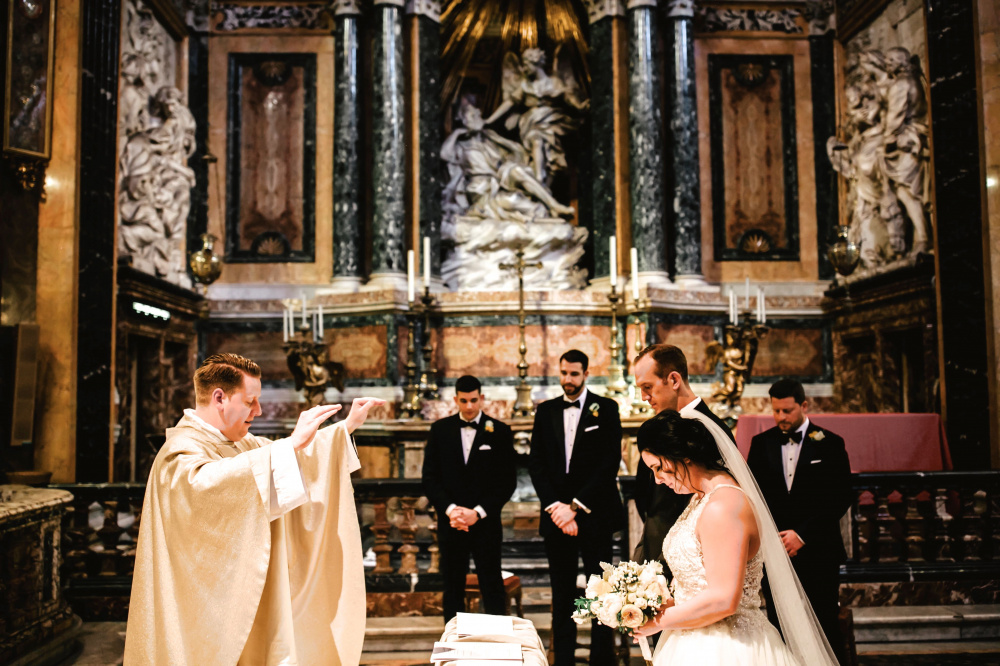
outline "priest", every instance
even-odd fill
[[[359,663],[364,636],[365,596],[360,532],[349,474],[361,466],[350,434],[364,422],[371,407],[385,402],[370,398],[356,398],[345,421],[319,431],[319,426],[340,409],[339,405],[321,405],[302,412],[290,437],[273,441],[248,434],[253,419],[261,414],[260,366],[241,356],[223,353],[208,357],[195,373],[196,409],[186,411],[176,426],[166,431],[166,440],[151,468],[142,512],[126,637],[125,665],[192,664],[267,666],[282,664],[350,666]]]

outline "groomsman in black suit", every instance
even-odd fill
[[[438,538],[444,582],[443,607],[446,622],[464,609],[464,595],[470,552],[474,560],[484,611],[491,614],[507,615],[501,568],[501,549],[503,538],[501,511],[514,492],[516,485],[515,457],[512,432],[509,426],[482,413],[481,383],[476,377],[466,375],[457,379],[455,400],[459,413],[439,420],[432,425],[425,450],[422,478],[426,494],[435,508],[438,519]]]
[[[560,381],[564,395],[538,404],[531,437],[530,474],[543,510],[540,517],[540,534],[544,537],[552,590],[552,647],[556,666],[571,666],[574,662],[577,628],[571,617],[577,592],[578,558],[582,556],[585,576],[601,573],[600,562],[612,562],[614,532],[624,527],[625,517],[616,478],[620,466],[622,431],[617,402],[594,394],[586,388],[589,360],[582,351],[570,350],[563,354],[559,361]],[[594,621],[592,625],[590,665],[614,664],[613,630]]]
[[[706,403],[693,393],[688,382],[688,368],[685,355],[678,347],[666,344],[654,344],[643,349],[633,362],[636,385],[642,397],[656,413],[668,410],[678,411],[684,416],[689,416],[692,410],[700,412],[716,423],[733,439],[729,427],[709,409]],[[640,458],[636,474],[636,507],[644,522],[642,537],[631,558],[637,562],[658,560],[665,564],[662,551],[662,545],[667,533],[690,500],[690,495],[679,495],[665,485],[657,484],[648,466]]]
[[[839,567],[847,558],[840,530],[840,520],[852,503],[851,469],[843,438],[812,423],[807,416],[808,405],[801,383],[785,378],[772,385],[769,392],[776,427],[759,434],[752,439],[748,462],[771,512],[791,561],[824,631],[841,664],[846,664],[845,642],[838,622]],[[778,626],[769,589],[765,578],[764,593],[771,622]]]

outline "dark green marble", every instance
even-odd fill
[[[359,17],[354,15],[337,15],[335,30],[335,87],[333,213],[333,277],[360,277],[362,261],[361,232],[360,106],[359,93]]]
[[[442,140],[442,117],[440,99],[441,78],[440,57],[440,25],[428,16],[419,15],[416,19],[418,32],[419,90],[419,199],[420,211],[419,220],[420,236],[431,238],[432,277],[440,277],[441,258],[440,253],[440,230],[442,191],[444,184],[440,152]]]
[[[837,131],[836,112],[835,36],[831,33],[809,36],[810,51],[815,177],[819,278],[830,279],[836,275],[827,255],[828,244],[832,241],[839,219],[839,211],[837,187],[837,177],[826,152],[826,140]]]
[[[609,273],[608,239],[616,233],[616,217],[614,103],[615,98],[612,47],[613,17],[606,17],[590,25],[590,41],[589,62],[592,89],[590,126],[591,132],[591,180],[592,240],[594,267],[593,278],[607,277]]]
[[[665,272],[666,268],[664,175],[662,162],[663,144],[661,121],[661,78],[656,16],[653,7],[642,6],[627,10],[629,38],[629,143],[632,244],[638,251],[639,270]]]
[[[373,11],[372,83],[373,216],[372,231],[372,274],[406,274],[405,214],[405,112],[404,49],[400,8],[392,5],[376,5]]]

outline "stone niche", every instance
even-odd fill
[[[9,664],[15,662],[29,664],[57,663],[77,651],[74,636],[81,624],[80,618],[74,616],[63,595],[60,573],[61,555],[61,524],[66,505],[72,500],[72,494],[62,490],[34,488],[18,485],[0,485],[0,605],[0,663]]]

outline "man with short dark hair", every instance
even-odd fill
[[[559,360],[560,382],[564,395],[538,404],[532,431],[530,463],[531,477],[542,507],[539,530],[545,541],[552,592],[552,643],[556,666],[570,666],[575,663],[576,625],[572,618],[577,590],[578,559],[582,557],[585,575],[601,574],[600,562],[612,562],[614,532],[624,527],[625,517],[616,479],[621,459],[622,431],[617,402],[589,392],[585,385],[590,359],[580,350],[568,350]],[[591,632],[590,665],[614,664],[613,630],[594,621]]]
[[[302,412],[290,437],[272,441],[248,433],[254,419],[260,415],[261,371],[255,362],[235,354],[218,354],[208,357],[195,373],[196,408],[187,410],[175,427],[166,430],[166,440],[152,464],[143,504],[129,612],[124,661],[128,664],[295,664],[342,666],[357,664],[361,657],[365,620],[365,594],[360,532],[349,473],[361,467],[350,434],[365,421],[370,408],[385,401],[358,397],[345,421],[318,431],[320,424],[341,409],[339,405],[320,405]]]
[[[808,417],[808,403],[801,383],[790,379],[781,379],[769,389],[776,427],[759,434],[752,439],[748,462],[776,524],[791,561],[831,646],[842,664],[846,663],[845,642],[839,626],[839,567],[847,558],[840,530],[840,520],[852,503],[850,464],[843,438],[812,423]],[[766,578],[763,589],[771,622],[778,626]]]
[[[668,410],[677,411],[686,416],[690,409],[699,411],[715,422],[732,438],[731,431],[692,390],[688,382],[688,368],[685,355],[678,347],[667,344],[654,344],[646,347],[635,358],[633,371],[642,397],[656,413]],[[671,527],[687,505],[690,496],[677,494],[665,485],[656,483],[652,472],[640,457],[636,474],[636,507],[644,522],[642,537],[633,554],[633,561],[658,560],[666,565],[662,550],[663,540]]]
[[[467,375],[456,380],[454,400],[459,410],[457,414],[438,420],[432,425],[425,450],[422,476],[426,494],[436,510],[438,521],[438,536],[444,585],[443,608],[446,622],[464,609],[464,598],[470,553],[474,559],[483,608],[489,614],[507,615],[501,568],[501,550],[503,538],[501,511],[517,486],[512,432],[509,426],[482,413],[481,382],[475,377]]]

